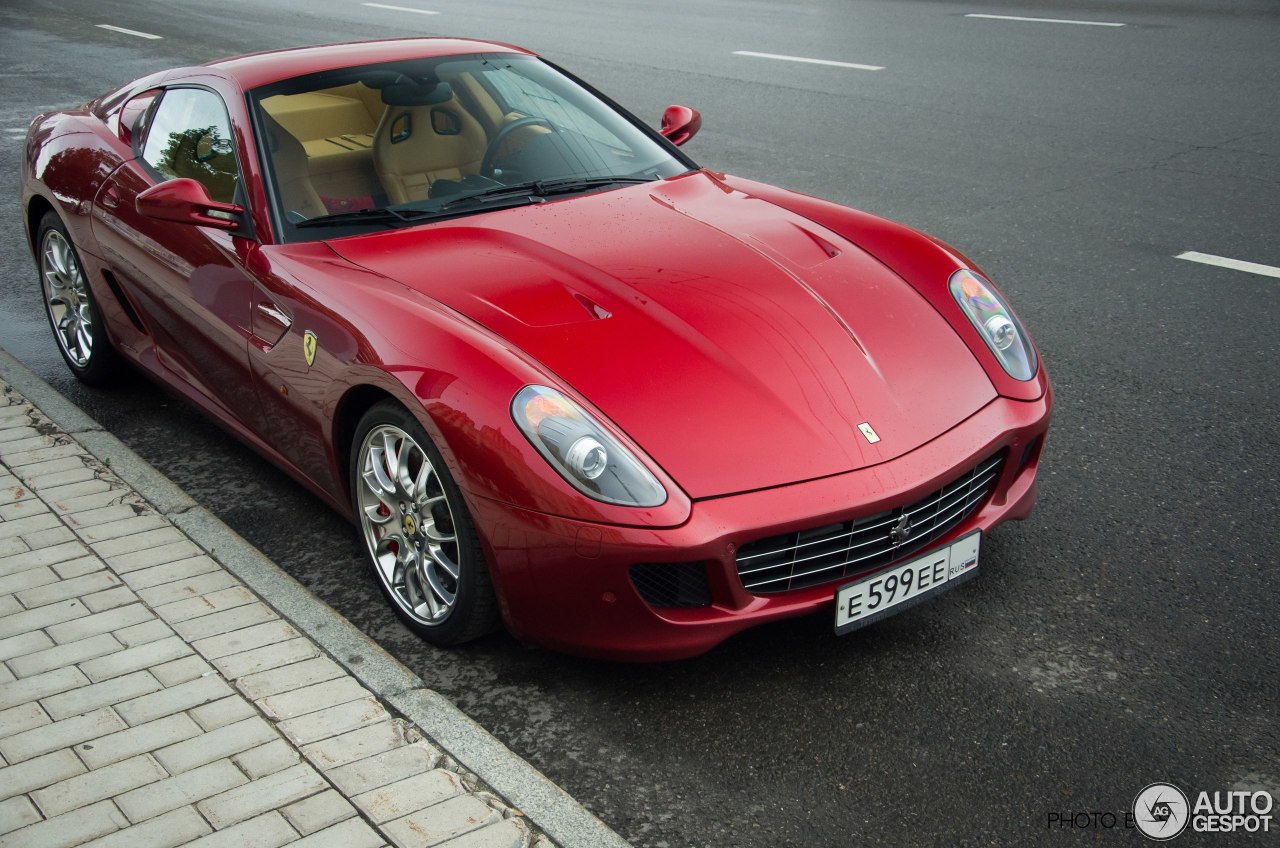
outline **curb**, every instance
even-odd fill
[[[424,681],[231,529],[0,346],[0,376],[157,508],[162,514],[323,649],[345,670],[425,733],[433,741],[523,813],[562,848],[630,848],[630,844],[569,795],[441,695],[425,687]]]

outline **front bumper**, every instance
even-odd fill
[[[935,543],[939,547],[975,529],[988,531],[1004,521],[1026,519],[1034,506],[1036,474],[1052,407],[1050,393],[1031,403],[999,398],[942,436],[900,458],[865,469],[788,486],[695,502],[689,520],[679,527],[659,529],[602,525],[534,512],[482,497],[469,499],[482,535],[508,627],[519,638],[538,645],[585,656],[644,661],[677,659],[701,654],[740,630],[767,621],[833,609],[835,588],[859,575],[778,594],[754,595],[742,588],[734,555],[740,546],[756,539],[870,515],[912,502],[987,458],[1006,450],[1006,459],[990,499]],[[698,607],[656,608],[645,602],[628,576],[632,564],[703,562],[712,603]]]

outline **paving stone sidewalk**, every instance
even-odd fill
[[[388,844],[406,848],[551,848],[550,839],[404,720],[395,716],[352,676],[6,383],[0,380],[0,848],[223,846],[371,848]]]

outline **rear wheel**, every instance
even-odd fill
[[[116,356],[109,343],[97,304],[79,259],[65,227],[56,213],[50,211],[43,217],[38,232],[39,268],[42,291],[47,316],[65,362],[76,377],[87,384],[101,384],[109,379],[116,366]]]
[[[369,409],[356,429],[350,474],[353,504],[378,583],[400,618],[425,639],[441,646],[470,641],[493,630],[498,622],[497,605],[483,552],[465,504],[440,455],[417,420],[399,405],[387,400]]]

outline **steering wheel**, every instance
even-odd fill
[[[486,177],[492,177],[494,164],[502,144],[516,131],[525,127],[537,125],[544,126],[556,133],[556,128],[548,119],[538,116],[520,118],[507,124],[500,128],[488,145],[481,162],[478,173]]]

